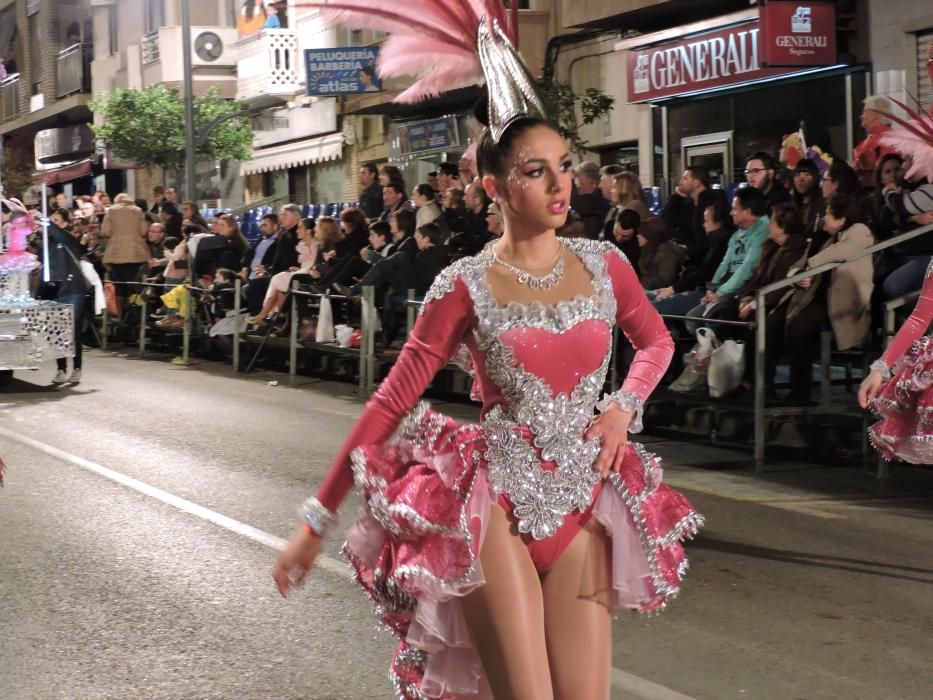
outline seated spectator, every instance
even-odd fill
[[[498,204],[493,202],[488,205],[486,219],[487,229],[490,234],[490,241],[495,240],[503,234],[504,230],[502,219]]]
[[[637,232],[641,223],[639,215],[633,210],[622,210],[617,217],[613,230],[613,241],[636,269],[638,268],[641,251],[637,238]]]
[[[368,245],[364,247],[354,256],[339,258],[332,271],[327,277],[320,279],[312,288],[319,293],[323,293],[330,286],[340,287],[354,284],[375,264],[392,253],[395,245],[393,240],[392,225],[383,221],[376,221],[368,227]],[[393,216],[391,220],[395,221],[397,217]]]
[[[733,234],[732,221],[722,203],[708,206],[704,212],[704,229],[708,238],[703,259],[696,265],[688,264],[682,270],[676,281],[670,286],[648,292],[649,298],[659,313],[667,315],[684,315],[700,303],[707,291],[706,286],[713,278],[726,253],[729,240]]]
[[[174,203],[165,201],[160,208],[160,214],[161,220],[165,227],[166,236],[182,238],[183,217]]]
[[[737,191],[733,199],[732,218],[738,230],[730,237],[726,253],[708,286],[710,288],[697,307],[689,311],[687,315],[698,318],[714,313],[715,307],[720,304],[734,304],[736,295],[743,289],[757,267],[761,256],[761,248],[769,233],[769,221],[767,200],[761,192],[752,186]],[[687,328],[693,333],[699,327],[699,323],[688,323]]]
[[[391,182],[383,187],[383,199],[385,207],[378,220],[387,221],[390,215],[398,210],[411,208],[406,194],[401,185]]]
[[[811,399],[812,365],[818,355],[820,333],[829,320],[838,350],[848,350],[864,342],[868,337],[871,321],[870,302],[872,290],[873,265],[872,256],[855,257],[874,243],[871,231],[860,220],[859,206],[855,198],[837,192],[829,199],[824,217],[827,239],[819,252],[807,259],[805,269],[811,269],[830,262],[850,261],[819,277],[802,280],[786,308],[786,324],[784,333],[783,352],[790,360],[790,401],[807,403]]]
[[[900,225],[895,219],[893,210],[885,207],[885,197],[888,190],[901,191],[904,186],[904,159],[900,154],[893,153],[881,156],[876,169],[874,190],[871,196],[870,221],[870,227],[880,239],[890,238]]]
[[[574,169],[576,187],[571,193],[571,209],[581,216],[584,226],[586,238],[598,239],[603,229],[603,223],[610,209],[610,202],[603,197],[600,188],[600,171],[598,166],[591,161],[583,161]]]
[[[406,276],[413,260],[418,252],[417,244],[414,238],[415,229],[415,214],[407,210],[400,210],[395,214],[393,228],[394,246],[392,254],[375,263],[356,285],[348,286],[338,283],[332,285],[339,293],[349,298],[359,297],[363,286],[372,286],[376,288],[377,298],[381,298],[388,286],[402,289],[407,282]]]
[[[433,222],[443,215],[435,199],[435,192],[428,184],[420,184],[414,188],[413,196],[416,206],[416,224],[419,228],[425,224]]]
[[[636,174],[624,170],[613,178],[613,186],[611,190],[611,201],[619,210],[630,209],[638,213],[642,221],[646,221],[651,215],[642,185]]]
[[[636,232],[640,253],[638,263],[642,285],[647,289],[656,289],[672,285],[677,278],[686,256],[685,249],[668,241],[663,222],[657,217],[653,217],[640,224]]]
[[[572,210],[569,210],[564,225],[558,228],[555,232],[558,237],[565,238],[585,238],[585,232],[582,220],[578,214]]]
[[[599,171],[600,175],[599,187],[602,197],[610,202],[610,207],[604,219],[602,230],[600,237],[601,240],[611,240],[612,236],[612,229],[619,210],[619,208],[615,202],[614,183],[615,176],[626,170],[620,164],[610,164],[601,167]]]
[[[805,158],[799,161],[793,170],[791,200],[801,213],[805,236],[821,230],[822,226],[821,216],[825,208],[825,203],[822,197],[819,171],[815,162]]]
[[[490,204],[490,200],[479,180],[475,180],[468,184],[464,193],[464,199],[466,206],[464,217],[464,230],[451,235],[446,243],[452,259],[457,259],[468,255],[472,255],[482,250],[492,237],[488,230],[487,221],[487,211]],[[446,216],[444,222],[446,228]]]
[[[901,183],[891,180],[885,186],[884,194],[885,204],[881,218],[889,225],[881,227],[880,234],[882,238],[887,238],[896,233],[902,233],[933,222],[933,185],[925,180],[923,173],[911,167],[911,162],[908,158],[905,162],[909,179]],[[885,258],[887,273],[883,282],[883,291],[886,299],[896,298],[921,288],[933,250],[933,235],[924,234],[894,246]]]
[[[315,258],[306,270],[307,274],[316,280],[326,279],[335,268],[340,257],[340,244],[346,240],[337,223],[333,217],[318,217],[312,227],[317,250]],[[296,268],[300,270],[303,266],[299,263]]]
[[[834,194],[839,193],[846,195],[856,196],[858,192],[858,180],[855,170],[841,159],[836,158],[831,165],[829,169],[824,175],[821,182],[823,198],[827,203]]]
[[[753,154],[748,158],[744,173],[746,177],[749,187],[758,189],[765,196],[767,211],[770,211],[775,204],[790,202],[790,196],[787,190],[776,177],[776,163],[774,157],[765,152],[760,151]]]
[[[310,274],[313,268],[320,262],[319,258],[320,242],[316,235],[314,219],[309,218],[302,218],[299,224],[297,233],[299,241],[297,245],[298,257],[298,266],[290,270],[277,273],[271,278],[265,297],[264,303],[259,313],[248,320],[251,325],[258,325],[263,323],[265,319],[276,314],[281,308],[289,292],[292,279],[296,274]],[[322,217],[318,220],[323,224],[326,218],[334,224],[332,228],[336,230],[336,222],[329,217]]]
[[[154,222],[149,224],[147,235],[147,240],[150,256],[148,263],[148,268],[146,274],[151,276],[160,274],[164,269],[166,263],[163,262],[165,247],[164,248],[165,234],[164,225],[159,222]]]

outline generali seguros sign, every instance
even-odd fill
[[[650,101],[720,87],[751,82],[792,72],[793,67],[835,64],[835,25],[834,6],[821,3],[770,2],[761,8],[758,19],[669,43],[629,50],[627,58],[628,79],[628,102],[633,103]]]

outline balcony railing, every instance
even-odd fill
[[[3,120],[7,120],[17,116],[20,112],[19,100],[20,82],[20,74],[17,73],[9,76],[0,83],[0,109],[2,109],[0,116]]]
[[[238,42],[238,81],[237,98],[243,100],[263,94],[276,95],[291,95],[302,90],[303,69],[300,64],[297,35],[294,29],[268,29]]]
[[[74,93],[91,92],[91,74],[90,67],[93,54],[93,45],[77,43],[59,52],[56,60],[57,84],[57,97],[61,98]]]

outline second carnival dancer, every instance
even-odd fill
[[[451,82],[442,72],[436,36],[470,46],[478,77],[486,76],[489,121],[477,147],[477,164],[484,189],[499,206],[506,227],[500,241],[477,255],[457,261],[438,276],[394,368],[367,405],[315,496],[303,505],[303,521],[278,559],[272,574],[283,596],[307,578],[339,506],[355,483],[366,500],[362,515],[348,531],[343,551],[381,619],[400,639],[389,673],[400,698],[609,698],[612,610],[658,611],[679,591],[687,563],[681,542],[702,526],[702,518],[682,495],[661,483],[660,461],[626,436],[641,429],[641,407],[665,372],[674,350],[671,336],[643,292],[633,267],[611,243],[557,238],[555,230],[566,221],[573,174],[567,146],[547,116],[513,42],[515,31],[500,2],[476,2],[476,16],[442,25],[438,5],[462,8],[470,3],[423,3],[416,19],[378,22],[387,11],[359,2],[359,12],[330,12],[331,21],[395,31],[384,46],[379,68],[384,78],[398,51],[406,51],[405,71],[412,72],[411,51],[427,52],[432,66],[406,95],[423,95]],[[451,358],[459,358],[470,370],[483,405],[479,424],[460,424],[418,402],[419,396]],[[638,350],[622,388],[601,398],[617,324]]]
[[[859,389],[859,402],[863,408],[869,408],[882,419],[869,428],[869,438],[885,459],[898,459],[915,464],[933,465],[933,337],[928,333],[933,317],[933,259],[925,275],[920,295],[915,308],[880,359],[871,365],[871,371]],[[923,114],[896,101],[907,113],[910,119],[903,119],[895,115],[884,115],[902,126],[882,135],[882,143],[909,157],[909,168],[905,174],[908,179],[921,174],[927,181],[912,192],[900,192],[893,189],[885,193],[886,205],[895,211],[902,220],[911,220],[922,225],[933,223],[933,106],[928,114]],[[933,74],[933,41],[929,50],[932,78]]]

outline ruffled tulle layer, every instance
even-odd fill
[[[354,476],[366,499],[358,521],[350,530],[343,550],[355,571],[358,582],[372,599],[378,619],[401,639],[389,672],[400,698],[420,698],[493,700],[461,609],[461,598],[486,581],[478,558],[491,506],[499,499],[488,483],[484,461],[485,435],[480,425],[462,425],[421,405],[405,420],[394,440],[384,445],[361,448],[353,454]],[[641,611],[659,611],[677,594],[688,563],[681,543],[702,525],[702,518],[682,495],[661,483],[660,461],[638,445],[631,445],[621,471],[610,478],[608,486],[600,489],[591,510],[612,539],[612,601],[615,606]]]
[[[925,336],[914,343],[910,351],[894,366],[892,378],[885,384],[877,397],[870,402],[870,408],[882,419],[869,428],[869,439],[887,460],[895,458],[915,464],[933,464],[933,337]]]

